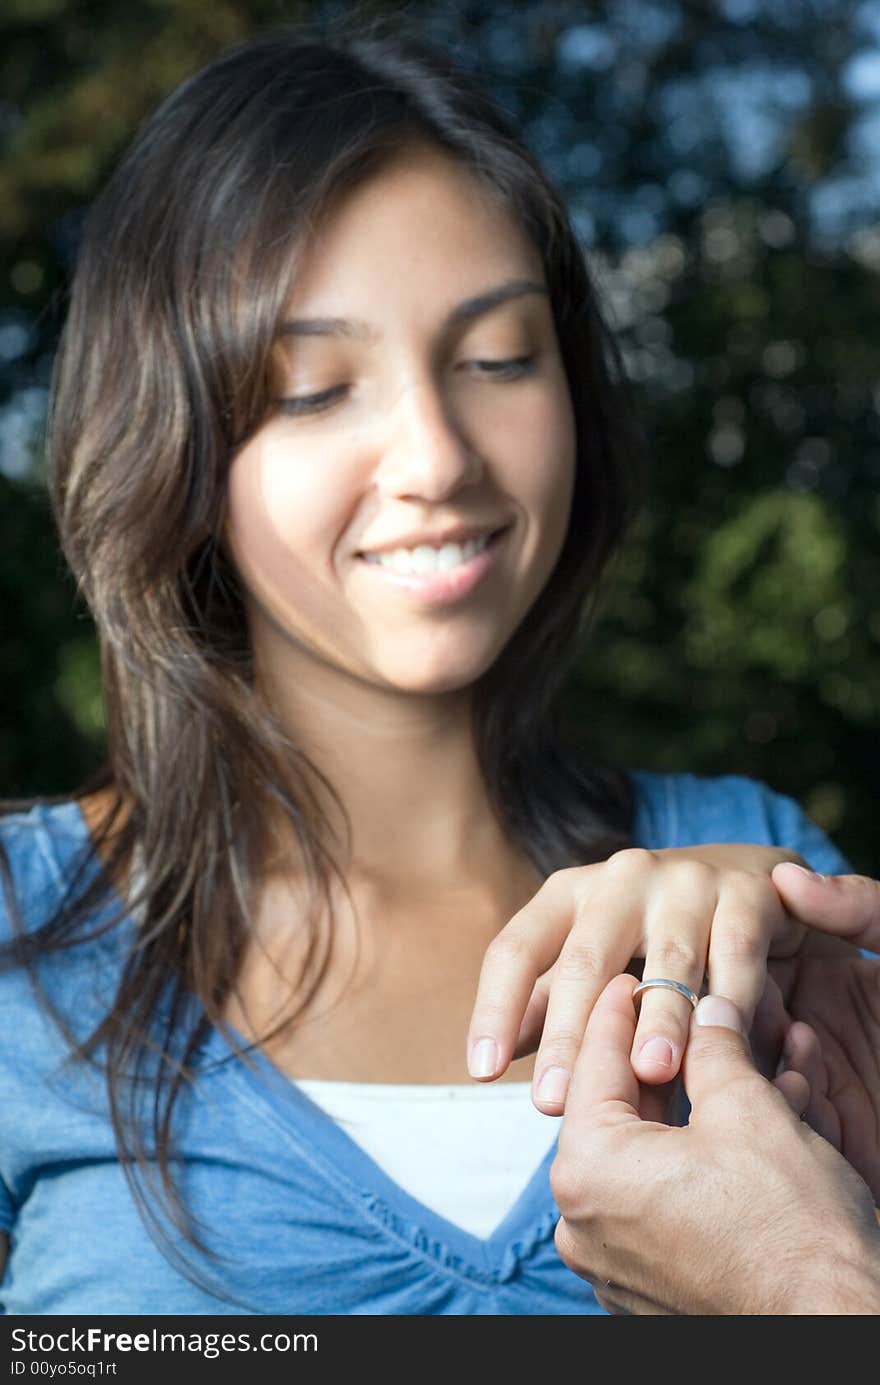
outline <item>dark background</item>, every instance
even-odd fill
[[[42,434],[50,369],[83,210],[141,119],[174,84],[234,41],[279,22],[303,18],[332,26],[339,16],[399,20],[452,49],[518,119],[530,146],[562,186],[623,344],[655,451],[657,476],[652,504],[617,566],[579,682],[584,715],[613,759],[636,767],[750,774],[798,798],[861,870],[880,870],[875,810],[880,763],[880,4],[835,0],[614,0],[604,3],[309,4],[246,0],[2,0],[0,36],[0,796],[69,792],[101,757],[102,720],[93,629],[60,557],[43,490]]]

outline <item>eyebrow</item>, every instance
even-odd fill
[[[484,315],[504,303],[527,294],[536,293],[549,298],[547,287],[536,281],[516,279],[504,283],[488,291],[462,301],[453,308],[444,320],[443,330]],[[379,335],[374,328],[362,320],[333,317],[288,319],[281,324],[280,333],[285,336],[340,336],[374,343],[379,339]]]

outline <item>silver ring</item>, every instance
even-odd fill
[[[675,980],[664,978],[652,978],[640,982],[633,991],[632,996],[634,1002],[645,991],[651,988],[663,988],[672,990],[681,995],[690,1002],[692,1008],[696,1008],[699,998],[693,990],[685,984]],[[640,1009],[637,1004],[636,1009]]]

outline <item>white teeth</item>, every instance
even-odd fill
[[[469,540],[461,544],[450,542],[437,549],[427,545],[421,545],[413,549],[402,548],[381,554],[365,554],[366,561],[384,566],[399,574],[421,574],[448,571],[470,560],[487,546],[491,536],[487,534],[477,539]]]

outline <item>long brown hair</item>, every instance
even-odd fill
[[[102,1063],[119,1155],[147,1225],[160,1226],[146,1196],[150,1182],[185,1238],[202,1245],[171,1175],[175,1104],[211,1026],[227,1030],[221,1014],[239,973],[255,891],[269,850],[267,824],[281,814],[296,834],[313,896],[304,1005],[316,988],[327,956],[317,923],[341,865],[327,852],[317,784],[334,791],[261,700],[254,685],[242,599],[222,542],[227,473],[233,454],[268,415],[270,355],[302,245],[336,201],[416,140],[443,149],[502,200],[541,253],[575,414],[577,470],[569,528],[557,566],[543,592],[474,693],[474,737],[490,797],[510,841],[544,873],[602,858],[631,839],[632,798],[627,776],[601,765],[578,741],[566,693],[600,574],[642,498],[646,454],[613,344],[603,324],[583,256],[562,201],[506,116],[445,54],[405,34],[348,33],[333,39],[285,29],[239,45],[180,86],[146,123],[88,216],[55,372],[49,434],[51,494],[64,553],[94,617],[100,644],[108,742],[108,761],[76,797],[107,790],[107,808],[54,915],[0,949],[0,967],[36,966],[42,959],[136,920],[112,1006],[89,1038],[78,1040],[60,1007],[50,1006],[75,1058]],[[148,1132],[134,1092],[146,1084],[152,1095]],[[94,922],[123,879],[122,906]]]

